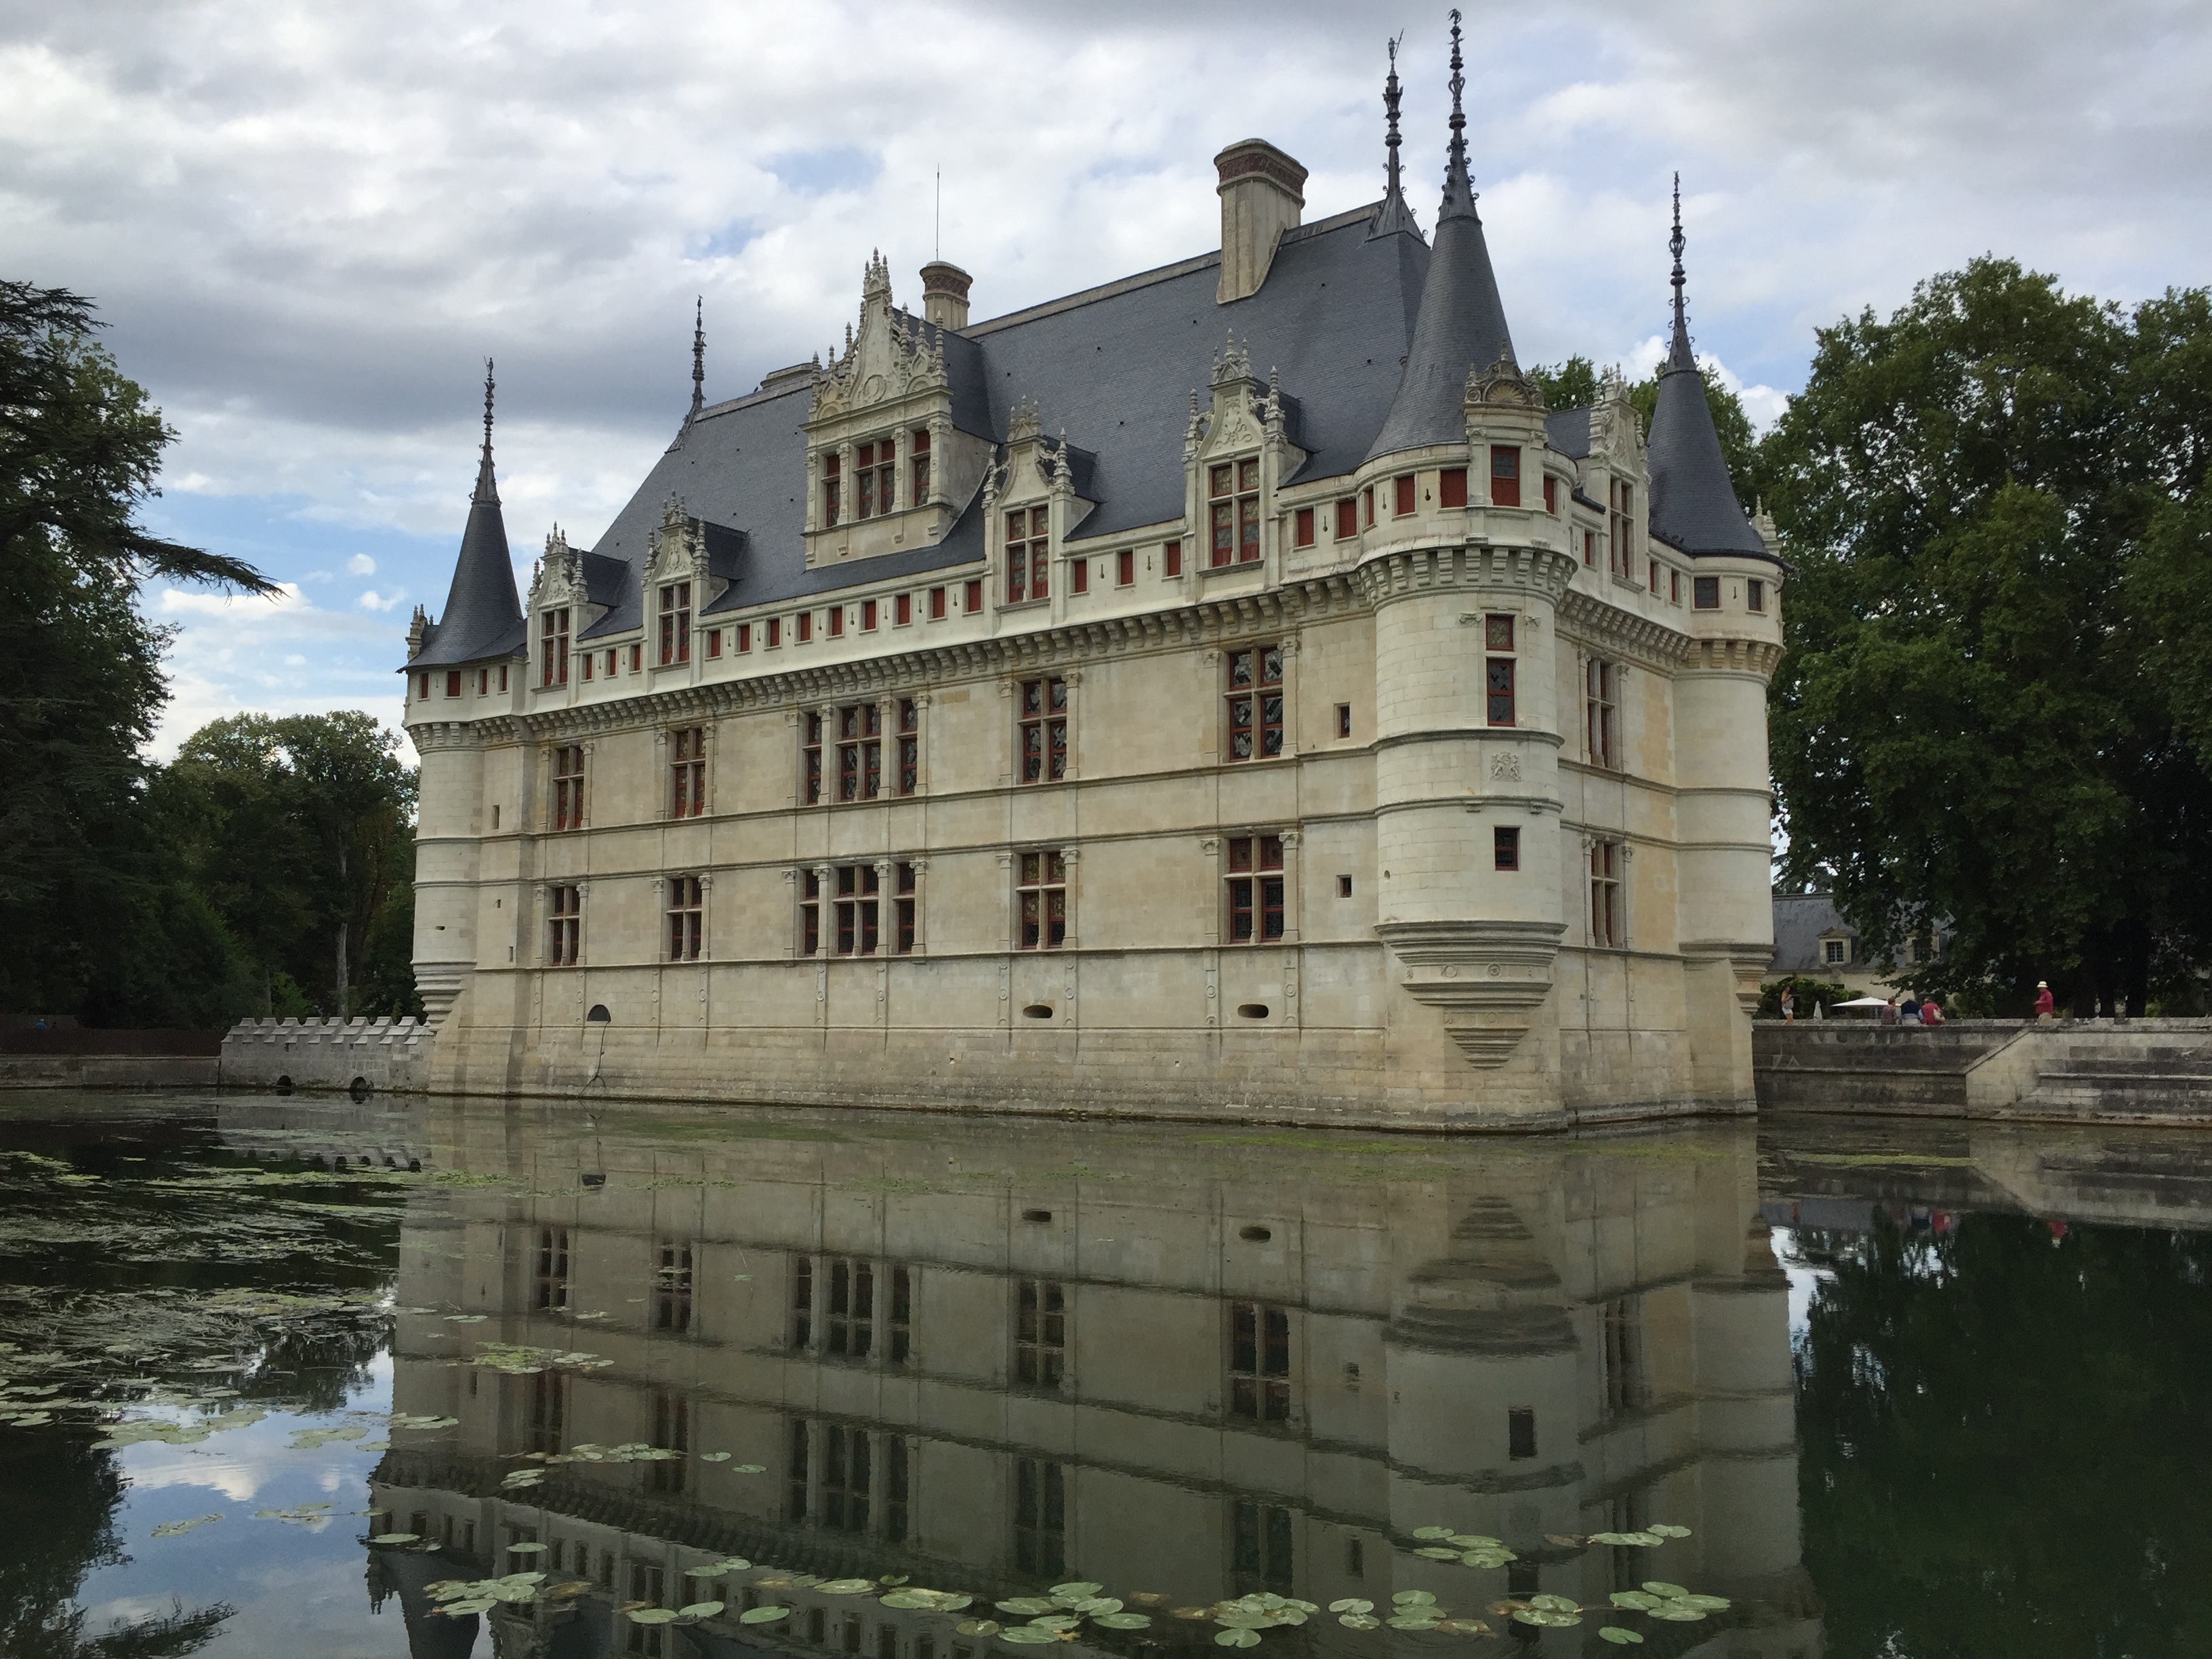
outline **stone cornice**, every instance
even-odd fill
[[[1583,640],[1649,665],[1670,670],[1689,659],[1696,641],[1683,631],[1571,588],[1560,601],[1559,610],[1560,626]]]
[[[1367,609],[1425,592],[1453,588],[1476,590],[1520,589],[1556,602],[1565,591],[1577,565],[1566,553],[1537,547],[1448,544],[1390,550],[1363,561],[1352,574],[1362,602]]]
[[[531,711],[506,722],[501,734],[545,740],[630,729],[676,719],[711,717],[764,708],[816,707],[873,696],[910,695],[933,686],[1044,669],[1066,669],[1112,656],[1186,648],[1295,629],[1309,620],[1354,614],[1366,609],[1352,574],[1333,574],[1303,580],[1255,593],[1198,600],[1170,610],[1059,626],[969,641],[890,652],[879,656],[788,670],[750,678],[664,688],[602,703]]]

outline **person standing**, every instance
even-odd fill
[[[2034,1018],[2039,1021],[2055,1019],[2055,999],[2047,981],[2039,981],[2034,1004]]]
[[[1795,1003],[1792,988],[1785,983],[1780,994],[1779,1004],[1781,1017],[1784,1023],[1794,1023],[1795,1014]]]

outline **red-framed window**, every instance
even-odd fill
[[[661,586],[659,596],[659,664],[663,666],[688,663],[690,657],[691,583],[685,581]]]
[[[1491,500],[1492,506],[1518,507],[1522,503],[1520,481],[1521,449],[1515,446],[1492,446],[1490,453]]]
[[[1411,516],[1417,511],[1416,480],[1414,475],[1401,475],[1393,479],[1394,498],[1394,515],[1399,517]]]
[[[766,647],[776,647],[781,646],[782,626],[781,618],[771,617],[766,621]]]
[[[1129,586],[1134,584],[1134,552],[1133,549],[1123,549],[1116,555],[1116,586]]]
[[[1261,556],[1259,476],[1259,459],[1251,458],[1231,463],[1215,464],[1209,470],[1210,565],[1213,568],[1256,562]]]
[[[824,456],[822,490],[822,520],[824,528],[834,527],[839,523],[842,506],[842,456],[836,452]]]
[[[1347,497],[1336,501],[1334,508],[1334,538],[1339,540],[1348,539],[1357,535],[1358,526],[1356,498]]]
[[[811,868],[800,872],[799,935],[799,954],[808,957],[818,954],[820,944],[820,884],[818,873]]]
[[[541,686],[549,687],[568,684],[570,644],[570,611],[567,606],[545,610],[541,620]],[[427,678],[422,695],[428,695]]]
[[[803,716],[801,737],[802,799],[808,805],[818,804],[823,800],[823,752],[824,719],[820,711],[810,711]]]
[[[1029,783],[1064,779],[1066,771],[1068,695],[1066,679],[1056,676],[1021,681],[1018,689],[1019,782]]]
[[[1619,670],[1616,665],[1592,657],[1585,665],[1586,739],[1589,763],[1599,767],[1613,768],[1618,765],[1617,740],[1617,698]]]
[[[459,670],[452,670],[447,672],[446,678],[445,696],[449,698],[459,698],[462,694],[462,675]]]
[[[888,438],[859,446],[856,454],[856,517],[864,520],[893,511],[896,484],[896,441]]]
[[[927,428],[919,428],[912,430],[909,440],[910,505],[919,505],[929,500],[932,482],[931,465],[931,437]]]
[[[1068,911],[1065,856],[1061,852],[1047,850],[1019,854],[1017,890],[1018,915],[1017,945],[1022,950],[1046,950],[1061,947],[1067,936]]]
[[[876,799],[882,792],[882,709],[879,703],[845,705],[837,708],[837,799],[843,801]]]
[[[795,639],[798,643],[810,642],[811,638],[813,617],[811,611],[798,612],[795,618]]]
[[[964,584],[963,593],[964,609],[968,614],[979,614],[983,611],[984,597],[984,584],[981,579],[969,580]]]
[[[832,605],[826,611],[828,635],[831,637],[841,637],[844,634],[846,606]]]
[[[556,832],[582,828],[584,811],[584,748],[579,744],[556,746],[553,759],[550,826]]]
[[[1048,509],[1043,507],[1010,509],[1005,515],[1006,542],[1006,602],[1009,605],[1044,599],[1049,596],[1049,553]]]
[[[706,656],[710,659],[719,659],[722,655],[723,641],[723,630],[718,628],[708,629],[706,633]]]
[[[1543,481],[1543,497],[1546,512],[1555,515],[1559,513],[1558,496],[1558,478],[1547,474]]]
[[[1226,653],[1226,758],[1231,761],[1278,757],[1283,751],[1284,726],[1283,653],[1279,644],[1254,646]]]
[[[580,961],[580,890],[578,886],[556,884],[548,889],[547,963],[550,966],[574,966]]]
[[[945,587],[937,586],[927,590],[927,613],[929,620],[940,620],[945,618],[947,613],[947,595]]]
[[[706,807],[705,728],[697,726],[676,730],[671,735],[671,816],[678,818],[702,815]]]
[[[919,704],[915,698],[902,698],[897,704],[897,757],[896,793],[902,796],[913,796],[918,790],[919,769]]]
[[[1486,664],[1486,717],[1489,726],[1508,727],[1516,726],[1516,663],[1514,658],[1489,657]]]
[[[1296,512],[1294,538],[1296,546],[1307,547],[1314,545],[1316,538],[1316,510],[1312,507],[1301,507]]]
[[[679,875],[669,878],[666,918],[669,961],[696,961],[701,957],[703,939],[703,890],[701,878],[696,875]]]
[[[918,937],[918,883],[915,866],[909,862],[899,862],[895,866],[895,884],[893,951],[898,954],[908,954],[915,951]]]
[[[861,631],[875,631],[878,625],[879,608],[878,600],[868,599],[861,603]]]
[[[1612,550],[1609,563],[1613,574],[1632,580],[1635,552],[1634,533],[1633,485],[1614,478],[1609,484],[1610,507],[1609,514]]]
[[[1285,900],[1284,843],[1280,835],[1260,835],[1231,837],[1226,842],[1224,878],[1227,926],[1224,937],[1229,944],[1258,944],[1282,939],[1285,928]]]
[[[1467,469],[1463,468],[1445,468],[1439,472],[1439,503],[1444,508],[1464,508],[1468,503]]]
[[[880,897],[878,872],[872,863],[839,866],[835,868],[836,895],[833,908],[835,953],[841,956],[873,955],[880,945]]]
[[[1164,579],[1177,579],[1182,574],[1182,544],[1179,538],[1164,542],[1162,550]]]
[[[1495,869],[1504,872],[1516,872],[1520,867],[1520,829],[1516,826],[1496,826],[1493,830],[1493,854]]]

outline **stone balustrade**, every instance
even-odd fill
[[[395,1019],[387,1018],[241,1019],[225,1036],[222,1045],[221,1076],[223,1084],[311,1090],[419,1092],[426,1087],[434,1035],[430,1026],[409,1017]]]

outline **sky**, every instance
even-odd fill
[[[362,708],[396,725],[406,626],[417,603],[441,612],[474,477],[484,357],[497,360],[499,477],[520,580],[556,522],[578,546],[594,541],[672,436],[688,404],[693,302],[704,299],[708,398],[743,395],[767,372],[828,348],[857,315],[863,264],[879,247],[907,303],[934,247],[973,274],[976,320],[1218,246],[1212,155],[1248,136],[1272,140],[1307,167],[1310,220],[1380,195],[1385,40],[1401,30],[1408,198],[1432,227],[1446,143],[1448,20],[1443,6],[1171,3],[644,3],[307,4],[0,0],[0,275],[91,295],[123,370],[148,388],[179,434],[145,522],[158,533],[247,558],[285,586],[277,601],[155,586],[146,608],[175,631],[158,754],[221,714]],[[1640,371],[1657,358],[1667,307],[1668,178],[1681,172],[1694,339],[1765,422],[1802,383],[1816,329],[1864,308],[1894,309],[1923,277],[1994,252],[2123,302],[2206,281],[2212,247],[2212,5],[2161,0],[1558,1],[1545,6],[1467,4],[1469,146],[1505,308],[1524,363],[1583,355]]]

